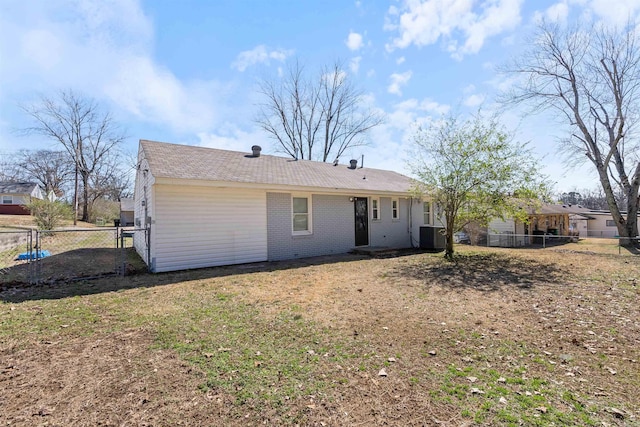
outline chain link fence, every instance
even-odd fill
[[[31,229],[8,228],[0,228],[0,283],[11,284],[23,283],[32,281],[32,260],[35,255],[32,251],[32,238],[33,234]]]
[[[516,234],[508,232],[502,233],[487,233],[487,247],[502,247],[507,248],[530,247],[540,247],[545,248],[551,246],[556,246],[571,242],[576,243],[581,240],[578,235],[565,236],[550,234]],[[633,250],[633,244],[637,247],[640,243],[640,238],[620,238],[618,237],[612,238],[589,237],[595,242],[599,242],[599,246],[605,246],[609,245],[619,254],[623,254],[623,248],[627,247],[631,245],[631,249],[630,253],[634,254],[638,251]]]
[[[26,229],[16,230],[0,229],[0,285],[43,284],[110,276],[133,274],[140,271],[146,271],[146,266],[142,260],[145,255],[149,237],[147,229],[98,228],[90,229],[56,230],[47,231]],[[138,247],[143,254],[139,255],[134,247],[134,239],[139,242]]]

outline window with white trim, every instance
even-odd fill
[[[431,206],[430,202],[424,202],[423,205],[423,224],[426,225],[430,225],[431,223]]]
[[[380,203],[379,199],[375,198],[371,198],[371,216],[372,220],[380,220]]]
[[[2,198],[2,204],[13,204],[13,200],[11,195],[3,195]]]
[[[392,209],[392,219],[395,220],[399,220],[399,203],[398,199],[392,199],[391,203]]]
[[[305,196],[292,196],[292,230],[294,235],[302,235],[311,234],[312,230],[311,225],[311,197]]]
[[[609,227],[616,227],[615,221],[613,220],[606,220],[606,226]]]

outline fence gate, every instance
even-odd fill
[[[0,228],[0,290],[3,285],[9,286],[25,284],[51,283],[118,275],[125,275],[135,271],[144,271],[146,267],[143,261],[148,255],[149,230],[145,229],[104,228],[44,231],[40,230]],[[138,248],[139,254],[134,247],[134,241]]]
[[[118,228],[96,228],[95,229],[43,231],[37,230],[33,250],[35,263],[35,275],[37,283],[46,283],[84,278],[92,278],[118,274],[119,267]]]

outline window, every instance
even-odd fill
[[[380,218],[379,199],[373,198],[372,198],[371,203],[372,209],[371,207],[371,212],[372,220],[379,220]]]
[[[2,197],[2,204],[13,204],[13,201],[12,196],[9,196],[5,195],[3,196]]]
[[[423,205],[423,221],[424,225],[428,225],[431,224],[431,209],[430,202],[424,202]]]
[[[298,235],[311,234],[311,206],[310,197],[292,197],[292,218],[293,234]]]
[[[391,206],[392,204],[392,219],[395,220],[399,220],[399,203],[397,199],[392,199]]]
[[[613,220],[606,220],[606,226],[609,227],[616,227],[615,221]]]

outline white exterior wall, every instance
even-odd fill
[[[588,219],[588,237],[595,237],[612,238],[618,235],[618,230],[616,226],[607,226],[605,222],[614,220],[611,214],[594,214],[590,213],[588,214],[592,219]]]
[[[2,196],[11,196],[12,198],[12,205],[25,205],[31,202],[31,196],[25,194],[7,193],[0,193],[0,204],[2,201]]]
[[[199,186],[160,185],[156,183],[153,187],[153,212],[151,220],[151,267],[153,272],[160,272],[263,261],[267,259],[266,190],[236,189]]]
[[[571,231],[579,233],[579,237],[583,238],[588,237],[588,219],[580,217],[571,219],[571,216],[569,222]]]
[[[407,199],[411,215],[409,219],[410,223],[411,237],[411,243],[412,247],[420,247],[420,227],[427,225],[444,227],[444,219],[439,217],[438,216],[437,207],[430,200],[422,200],[415,198]],[[424,214],[423,216],[424,203],[430,203],[430,224],[424,224]]]
[[[503,220],[499,218],[494,218],[489,222],[488,227],[488,232],[491,234],[516,233],[515,223],[514,219],[510,218]],[[524,228],[522,231],[524,232]]]

